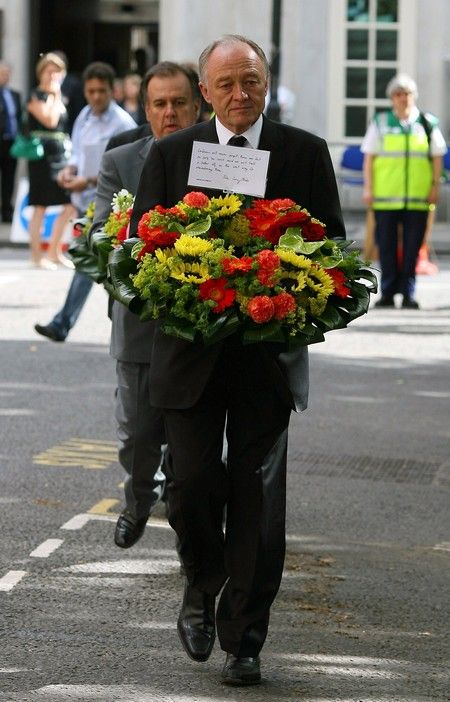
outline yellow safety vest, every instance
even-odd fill
[[[394,114],[391,112],[378,114],[375,119],[381,135],[381,151],[375,156],[373,164],[373,208],[377,210],[397,210],[401,209],[426,211],[430,208],[427,199],[432,183],[432,166],[429,155],[429,147],[427,135],[423,126],[419,120],[410,125],[409,129],[404,128]]]

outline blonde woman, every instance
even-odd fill
[[[31,93],[27,106],[27,117],[29,130],[39,136],[44,146],[44,157],[41,161],[28,161],[29,183],[29,203],[34,209],[29,225],[31,260],[33,265],[55,270],[57,262],[73,267],[70,260],[62,255],[62,238],[65,227],[75,212],[70,202],[70,195],[57,184],[56,178],[58,170],[62,167],[70,154],[70,140],[67,130],[68,115],[61,94],[61,84],[65,74],[65,64],[56,53],[47,53],[40,58],[36,66],[37,86]],[[55,220],[48,245],[47,258],[42,256],[41,243],[41,230],[46,208],[55,205],[63,205],[62,213]]]

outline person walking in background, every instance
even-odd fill
[[[114,135],[136,126],[134,120],[112,100],[113,83],[115,75],[114,69],[108,64],[101,62],[95,62],[88,65],[83,74],[84,91],[87,104],[80,113],[75,122],[72,135],[72,154],[68,164],[58,175],[58,181],[65,190],[71,193],[71,200],[79,215],[84,214],[89,204],[94,200],[98,172],[102,156],[109,138]],[[48,325],[36,324],[34,328],[41,335],[55,341],[64,341],[77,319],[84,305],[93,284],[93,280],[84,274],[75,271],[63,306]]]
[[[128,112],[138,125],[146,124],[147,122],[144,108],[141,101],[141,77],[137,74],[128,74],[124,76],[122,85],[123,89],[123,97],[119,104],[122,108]]]
[[[163,463],[162,446],[165,442],[162,412],[149,404],[149,379],[152,339],[155,322],[142,322],[121,303],[114,301],[112,307],[111,356],[116,359],[117,390],[116,399],[116,412],[119,446],[119,460],[128,475],[124,485],[126,507],[118,518],[114,535],[115,544],[124,549],[134,545],[142,535],[150,512],[163,494],[165,476],[161,469]],[[198,76],[173,62],[162,62],[153,66],[143,78],[143,89],[145,112],[153,134],[116,148],[107,149],[102,159],[97,185],[94,222],[90,234],[100,228],[110,213],[113,195],[124,188],[135,194],[142,168],[154,140],[195,123],[199,113]],[[138,130],[127,133],[131,141]]]
[[[62,253],[62,238],[65,228],[75,211],[70,202],[70,194],[56,181],[58,170],[62,164],[70,155],[70,140],[68,132],[68,114],[62,98],[61,85],[65,72],[65,64],[59,56],[50,52],[42,56],[37,63],[36,70],[38,85],[32,92],[27,105],[27,128],[40,137],[44,148],[44,159],[28,162],[29,186],[29,204],[34,208],[29,224],[31,255],[33,265],[56,270],[56,263],[72,264]],[[46,208],[55,205],[62,205],[62,211],[54,222],[48,245],[47,258],[42,256],[41,233]]]
[[[11,75],[11,66],[5,61],[0,61],[0,161],[1,183],[1,213],[3,222],[8,223],[12,221],[13,209],[12,199],[14,190],[17,161],[9,152],[15,137],[21,128],[21,97],[19,93],[9,87],[9,83]]]
[[[378,113],[369,125],[361,147],[364,156],[363,173],[364,177],[363,200],[368,206],[373,208],[375,216],[375,240],[378,247],[381,272],[381,297],[376,303],[376,307],[395,307],[394,296],[399,292],[402,296],[402,307],[408,309],[418,309],[419,305],[415,297],[416,267],[419,251],[424,240],[429,210],[437,204],[444,156],[447,149],[444,138],[438,127],[438,120],[433,114],[421,112],[416,105],[418,93],[415,81],[406,74],[398,74],[387,84],[386,93],[393,103],[390,111]],[[398,255],[398,225],[402,225],[402,255]]]
[[[173,480],[169,487],[169,521],[179,537],[181,557],[187,577],[177,628],[184,650],[194,661],[207,661],[213,649],[216,627],[221,647],[227,654],[221,680],[227,685],[256,685],[261,679],[259,655],[267,635],[271,605],[280,587],[285,551],[285,489],[288,428],[291,410],[306,408],[308,392],[308,349],[288,350],[284,344],[242,344],[238,333],[209,346],[164,335],[159,324],[154,332],[149,381],[150,402],[163,410]],[[254,41],[232,34],[215,41],[202,52],[199,62],[201,92],[214,111],[215,117],[154,142],[144,165],[133,210],[129,233],[135,237],[141,216],[154,206],[172,207],[189,192],[188,180],[193,144],[197,141],[223,145],[233,143],[244,148],[271,151],[264,198],[292,198],[327,225],[331,237],[346,237],[331,158],[325,140],[302,130],[273,122],[262,115],[268,86],[269,66],[263,51]],[[226,469],[221,459],[225,430],[228,445]],[[226,529],[223,533],[223,512],[226,505]],[[221,592],[216,617],[215,598]],[[214,195],[214,190],[201,189],[207,195]]]

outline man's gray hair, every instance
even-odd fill
[[[399,91],[405,91],[413,94],[416,99],[418,96],[417,84],[409,75],[402,73],[403,74],[398,74],[391,79],[387,85],[386,89],[386,93],[387,97],[391,98],[392,94]]]
[[[210,56],[215,49],[220,46],[227,46],[235,44],[245,44],[251,47],[257,55],[262,61],[266,78],[268,78],[270,71],[270,67],[265,54],[262,48],[252,40],[240,35],[234,34],[227,34],[219,38],[207,46],[200,55],[198,64],[199,66],[199,76],[202,83],[207,84],[207,64]]]

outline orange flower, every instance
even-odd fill
[[[183,198],[183,203],[190,207],[199,208],[205,208],[210,203],[208,196],[201,192],[193,191],[186,194]]]
[[[236,272],[246,273],[251,270],[253,262],[253,258],[248,256],[244,256],[240,258],[235,257],[222,259],[221,263],[223,270],[227,275],[231,275]]]
[[[349,296],[350,292],[349,287],[345,284],[347,280],[343,271],[335,268],[325,270],[327,273],[333,280],[336,295],[341,298],[345,298]]]
[[[247,305],[247,311],[249,315],[256,323],[260,324],[268,322],[274,315],[275,308],[272,300],[273,299],[266,295],[260,295],[252,298]]]

